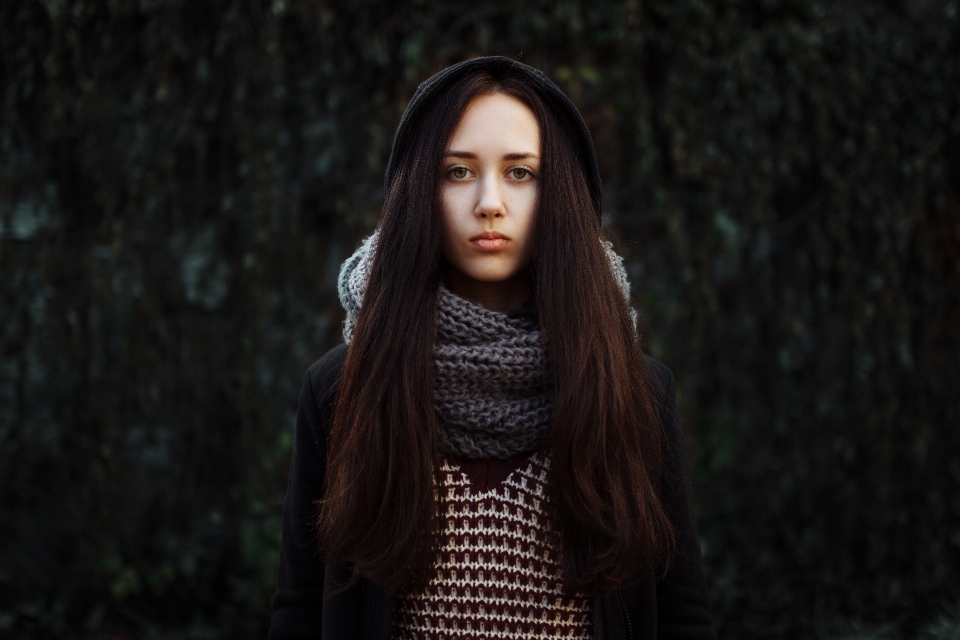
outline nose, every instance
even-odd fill
[[[506,212],[500,183],[494,175],[487,175],[477,182],[479,191],[475,211],[475,215],[481,219],[494,218],[500,218],[504,216]]]

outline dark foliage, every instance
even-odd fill
[[[395,3],[144,0],[6,0],[0,6],[0,634],[6,637],[152,636],[258,637],[268,618],[293,413],[302,370],[339,338],[336,268],[380,213],[382,171],[399,115],[419,81],[453,61],[486,52],[520,56],[558,81],[583,111],[596,141],[606,190],[608,220],[628,257],[650,349],[676,372],[691,441],[702,540],[718,625],[726,638],[850,636],[868,624],[878,636],[956,637],[960,618],[927,624],[960,585],[960,198],[960,7],[957,0],[884,1],[704,0]]]

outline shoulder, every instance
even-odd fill
[[[326,404],[335,390],[339,381],[348,350],[347,344],[341,343],[331,349],[322,357],[313,363],[306,371],[304,382],[305,390],[308,385],[318,405]]]
[[[685,457],[685,438],[679,408],[674,375],[668,367],[654,358],[644,355],[644,362],[647,368],[647,380],[664,439],[665,451],[668,462],[668,469],[675,466],[677,461],[671,459],[681,454]]]
[[[652,390],[661,405],[666,404],[668,405],[676,401],[675,379],[671,370],[665,365],[659,361],[648,355],[644,355],[644,363],[647,368],[648,378],[652,386]]]

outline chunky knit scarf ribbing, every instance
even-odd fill
[[[543,349],[537,320],[527,317],[510,318],[507,314],[492,311],[453,294],[441,285],[438,298],[437,335],[434,350],[435,373],[434,394],[438,419],[443,428],[452,455],[475,459],[508,458],[536,449],[547,438],[553,414],[553,400],[546,383]],[[346,312],[343,330],[344,341],[350,342],[363,297],[377,236],[376,231],[342,265],[338,281],[339,298]],[[604,246],[616,278],[629,302],[629,284],[621,259],[606,241]]]

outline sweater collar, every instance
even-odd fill
[[[508,317],[512,319],[521,318],[527,318],[538,319],[538,312],[535,297],[531,297],[528,301],[521,306],[514,309],[508,312]]]

